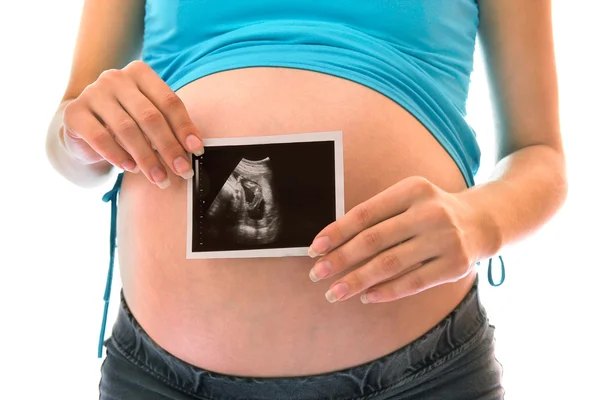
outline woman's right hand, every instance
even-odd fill
[[[185,179],[193,177],[193,171],[187,152],[199,155],[203,153],[203,145],[198,131],[192,122],[182,101],[150,67],[141,61],[134,61],[123,69],[105,71],[76,98],[65,107],[63,116],[64,126],[63,138],[66,149],[71,155],[84,164],[92,164],[104,160],[121,169],[136,173],[141,170],[149,181],[162,188],[167,187],[170,183],[165,167],[169,168],[176,174]]]

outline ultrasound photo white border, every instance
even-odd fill
[[[330,141],[334,142],[335,185],[336,207],[336,220],[343,216],[345,211],[344,204],[344,184],[342,131],[332,131],[330,132],[321,132],[284,135],[231,138],[211,138],[203,139],[204,147],[212,147],[270,144]],[[240,258],[276,257],[299,256],[307,256],[308,247],[273,248],[267,249],[239,250],[192,252],[193,204],[193,179],[189,179],[188,184],[187,209],[187,236],[186,259]]]

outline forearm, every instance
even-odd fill
[[[64,134],[63,125],[63,111],[68,102],[63,102],[57,111],[49,126],[46,141],[46,154],[51,164],[57,172],[71,182],[82,187],[94,187],[102,184],[109,178],[112,167],[112,165],[106,161],[102,161],[92,164],[85,164],[79,161],[67,152],[62,136]]]
[[[562,153],[547,145],[533,145],[521,149],[503,158],[497,165],[490,180],[486,183],[470,188],[459,195],[475,212],[480,223],[482,243],[482,258],[493,256],[504,246],[523,238],[537,230],[555,214],[565,201],[567,192],[567,183],[564,158]]]

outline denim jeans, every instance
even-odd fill
[[[171,355],[157,345],[138,324],[121,296],[121,304],[111,337],[105,341],[107,355],[101,367],[100,400],[185,400],[196,399],[225,400],[242,399],[246,400],[289,399],[299,400],[334,399],[341,400],[362,399],[381,400],[385,399],[420,400],[495,400],[504,398],[504,391],[501,384],[502,367],[494,356],[494,327],[489,324],[485,311],[480,302],[476,283],[468,294],[456,308],[436,326],[415,341],[383,357],[361,365],[324,374],[294,377],[253,378],[224,375],[193,366]]]

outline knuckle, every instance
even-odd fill
[[[125,67],[126,70],[134,72],[138,72],[146,68],[147,65],[142,61],[140,60],[135,60],[131,62]]]
[[[360,204],[362,205],[358,205],[355,209],[355,215],[361,227],[363,227],[370,226],[371,216],[371,211],[367,205],[365,204]]]
[[[165,108],[170,109],[174,109],[178,108],[182,106],[182,102],[178,96],[173,92],[172,91],[168,91],[161,96],[161,103]]]
[[[154,152],[145,152],[137,157],[135,161],[141,166],[150,166],[155,163],[156,159],[156,156],[152,153]]]
[[[406,278],[406,282],[408,289],[411,293],[415,293],[420,292],[424,285],[423,279],[422,279],[420,275],[416,274],[409,274]]]
[[[169,140],[161,146],[160,151],[160,153],[168,158],[174,158],[178,155],[183,152],[183,150],[181,146],[177,141],[173,140]]]
[[[118,79],[120,75],[120,71],[116,69],[110,69],[103,71],[99,76],[97,81],[100,82],[110,83],[113,82]]]
[[[177,127],[176,131],[179,132],[183,132],[185,135],[190,134],[196,133],[197,130],[195,125],[191,121],[187,121],[182,123]]]
[[[94,96],[95,95],[93,94],[97,92],[98,81],[91,83],[86,86],[75,100],[68,104],[70,105],[75,102],[80,103],[86,102],[89,98]]]
[[[63,119],[65,123],[70,122],[73,117],[79,112],[81,108],[80,106],[80,102],[76,99],[67,104],[64,109],[63,112]]]
[[[358,270],[353,273],[349,275],[348,275],[347,279],[346,279],[349,284],[350,287],[355,288],[360,288],[365,287],[367,280]]]
[[[375,249],[379,248],[382,240],[381,237],[380,233],[375,229],[370,229],[366,231],[362,231],[361,237],[363,242],[367,247],[368,248]]]
[[[451,214],[450,210],[445,204],[441,203],[436,203],[437,205],[436,207],[439,218],[446,221],[451,220]]]
[[[88,85],[83,89],[82,93],[78,96],[77,101],[80,103],[89,100],[89,98],[93,98],[98,92],[98,85],[99,85],[98,81],[97,81]]]
[[[333,232],[333,236],[344,241],[347,239],[347,235],[345,235],[339,223],[335,222],[331,225]]]
[[[154,108],[146,108],[140,112],[140,117],[141,119],[144,123],[152,125],[157,124],[161,121],[162,117],[162,116],[158,110]]]
[[[131,135],[137,132],[138,128],[136,123],[130,118],[125,118],[120,121],[117,124],[115,131],[122,135],[130,136]]]
[[[418,197],[432,197],[435,193],[434,187],[432,183],[424,177],[420,176],[415,176],[410,178],[409,177],[412,190],[416,193]]]
[[[340,248],[335,251],[335,256],[337,260],[336,265],[345,266],[348,260],[347,256],[344,249],[342,248]]]
[[[459,271],[461,274],[465,274],[469,271],[470,267],[470,260],[468,254],[464,251],[460,251],[456,254],[455,258],[455,262]]]
[[[100,144],[104,142],[105,142],[108,137],[108,133],[105,129],[101,129],[99,128],[89,132],[87,135],[82,135],[82,136],[87,142]]]
[[[391,254],[387,254],[382,257],[381,262],[381,266],[384,272],[395,272],[401,268],[401,263],[399,259],[396,255]]]

